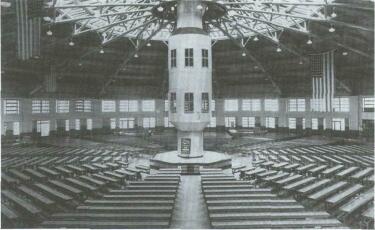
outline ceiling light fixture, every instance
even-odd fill
[[[69,46],[74,46],[75,44],[72,40],[69,42]]]
[[[104,53],[104,49],[102,47],[101,50],[100,49],[99,53],[102,54]]]
[[[204,9],[203,8],[203,6],[199,4],[198,6],[197,4],[197,9],[200,10]]]
[[[246,56],[246,52],[242,52],[242,56],[245,57]]]
[[[135,58],[138,58],[139,56],[136,52],[134,55]]]
[[[331,25],[331,26],[328,31],[332,33],[335,32],[335,28]]]
[[[349,53],[345,51],[341,54],[344,56],[347,56],[348,54]]]
[[[52,36],[53,34],[53,33],[50,29],[45,33],[49,36]]]
[[[309,46],[310,45],[313,43],[311,39],[307,39],[309,40],[306,42]]]
[[[164,8],[161,6],[160,6],[156,9],[160,12],[163,12]]]
[[[333,11],[331,15],[332,19],[333,18],[337,17],[337,14]]]
[[[149,41],[146,45],[147,47],[151,47],[151,43]]]
[[[282,52],[282,49],[279,47],[277,47],[276,51],[278,52]]]
[[[255,41],[259,41],[258,37],[256,35],[253,40],[253,41],[257,42]]]

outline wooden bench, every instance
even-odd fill
[[[21,181],[25,182],[27,183],[31,181],[31,177],[15,169],[9,169],[8,172]]]
[[[90,183],[95,186],[100,187],[104,186],[106,183],[106,182],[101,180],[95,179],[89,176],[83,175],[79,177],[81,179],[89,183]]]
[[[303,220],[283,220],[253,221],[249,221],[243,220],[245,221],[225,222],[212,222],[211,224],[213,228],[222,229],[249,229],[260,228],[264,229],[279,228],[315,228],[319,227],[324,228],[328,227],[335,228],[342,228],[343,226],[341,222],[335,219],[307,219]]]
[[[84,168],[73,165],[66,165],[65,167],[77,174],[80,175],[86,172],[86,170]]]
[[[201,182],[202,186],[219,185],[235,185],[233,186],[240,185],[249,185],[251,184],[247,181],[243,181],[231,180],[227,181],[229,180],[219,180],[207,181],[205,180]]]
[[[368,204],[374,200],[374,190],[373,188],[371,189],[366,191],[360,195],[357,199],[353,199],[339,208],[339,210],[343,212],[347,215],[351,214],[358,210],[364,206]]]
[[[65,192],[71,196],[73,196],[77,198],[81,197],[81,196],[83,193],[83,191],[75,187],[73,187],[61,181],[53,180],[49,180],[48,182],[52,185],[61,190]]]
[[[173,200],[176,198],[176,194],[175,192],[171,194],[160,193],[160,191],[156,192],[158,193],[151,193],[147,194],[139,193],[132,194],[118,195],[104,195],[103,198],[106,199],[112,199],[119,200],[117,199],[126,200]]]
[[[257,212],[290,212],[295,211],[295,212],[304,210],[304,206],[297,204],[293,205],[282,205],[278,206],[272,205],[256,205],[226,206],[219,207],[213,206],[209,206],[208,209],[210,215],[214,213],[231,213],[235,212],[239,213],[252,212],[256,213]]]
[[[361,181],[366,177],[373,173],[373,168],[366,168],[364,169],[359,171],[350,177],[351,180],[357,181]]]
[[[110,221],[119,220],[138,220],[143,221],[147,220],[152,221],[157,220],[170,221],[172,215],[169,213],[58,213],[53,215],[52,214],[51,219],[56,220],[90,220],[88,219],[97,220],[106,220]]]
[[[318,174],[323,171],[323,170],[327,168],[327,165],[322,165],[318,166],[314,168],[308,170],[308,172],[309,174],[314,176]]]
[[[246,205],[248,206],[253,205],[257,205],[255,206],[262,205],[272,205],[276,206],[285,205],[290,205],[297,204],[297,202],[293,199],[240,199],[236,200],[207,200],[206,203],[209,206],[234,206],[239,205],[237,206]]]
[[[80,166],[89,172],[92,173],[96,173],[100,171],[100,169],[91,165],[87,164],[82,164],[84,165]]]
[[[340,181],[336,183],[321,190],[310,195],[308,198],[315,201],[319,201],[326,198],[331,195],[337,192],[348,184],[349,183],[342,181]]]
[[[35,170],[30,168],[26,169],[23,171],[35,179],[42,182],[44,180],[47,178],[46,176]]]
[[[117,199],[119,200],[113,199],[102,199],[100,200],[87,200],[85,201],[85,205],[89,205],[108,206],[166,206],[170,205],[173,206],[174,204],[174,200],[127,200]]]
[[[16,211],[10,208],[3,203],[1,203],[1,219],[2,221],[1,226],[2,228],[6,228],[15,227],[20,218]]]
[[[19,182],[20,181],[16,179],[11,176],[10,176],[4,172],[2,172],[1,175],[1,180],[2,184],[3,182],[8,186],[16,186]]]
[[[178,189],[178,185],[164,185],[166,186],[160,185],[131,185],[126,188],[129,190],[141,190],[145,189],[162,190],[176,190]]]
[[[297,172],[304,173],[311,169],[312,168],[313,168],[317,165],[313,163],[305,165],[304,165],[297,168],[296,169]]]
[[[98,187],[90,185],[91,184],[86,183],[83,181],[79,179],[73,178],[68,178],[67,177],[66,182],[79,188],[80,189],[81,189],[87,192],[94,192],[98,190]]]
[[[336,165],[336,166],[329,168],[325,169],[321,174],[325,177],[329,177],[331,176],[340,170],[345,166],[342,165]]]
[[[349,176],[360,168],[356,167],[351,167],[346,169],[342,171],[341,171],[335,175],[337,176],[335,177],[342,178],[347,179],[345,178]]]
[[[309,177],[305,178],[302,178],[299,180],[289,184],[286,185],[282,188],[289,191],[296,190],[306,184],[312,182],[316,180],[316,178],[314,177]]]
[[[252,188],[250,189],[241,189],[225,190],[221,189],[213,190],[206,190],[204,191],[204,195],[217,194],[255,194],[264,193],[268,193],[272,191],[272,189],[268,188]]]
[[[175,195],[177,193],[176,189],[164,190],[153,189],[151,188],[152,189],[132,190],[127,190],[129,189],[123,190],[119,190],[113,189],[109,191],[111,195],[124,195],[145,194],[171,194]]]
[[[303,177],[301,176],[303,175],[295,174],[297,175],[293,175],[289,177],[288,177],[275,181],[276,184],[280,186],[287,185],[285,184],[291,183]]]
[[[44,184],[38,183],[36,183],[35,186],[39,189],[46,195],[52,199],[54,199],[60,202],[68,202],[73,200],[73,198],[72,197],[65,194],[52,188],[51,187]]]
[[[164,229],[169,228],[169,221],[130,221],[132,220],[126,221],[95,221],[91,220],[87,221],[77,220],[60,220],[58,221],[44,221],[41,226],[44,228],[88,228],[93,229],[93,228],[116,229],[138,229],[136,228],[145,229]]]
[[[18,191],[19,191],[28,197],[33,201],[40,205],[49,209],[56,203],[47,197],[30,188],[23,185],[22,185],[18,187]]]
[[[276,198],[278,197],[274,194],[261,194],[263,193],[255,194],[235,194],[231,193],[233,194],[205,194],[204,196],[206,200],[224,200],[224,199],[228,200],[249,199],[271,199]]]
[[[162,205],[156,206],[91,206],[83,205],[77,207],[77,211],[82,212],[106,213],[110,212],[111,213],[151,213],[171,213],[173,209],[173,205],[161,206]]]
[[[299,189],[298,192],[299,193],[302,195],[307,195],[325,186],[331,182],[331,180],[329,179],[321,179],[323,180],[319,180],[312,184],[311,184]]]
[[[362,224],[363,228],[369,229],[374,228],[374,205],[370,205],[370,207],[368,208],[361,214],[362,218]]]
[[[10,191],[6,190],[1,190],[2,198],[4,198],[12,202],[16,207],[19,211],[25,214],[25,215],[22,217],[30,219],[37,218],[42,212],[40,209],[33,204],[28,201],[24,199],[23,199],[14,193]]]
[[[354,184],[354,185],[346,189],[341,192],[334,195],[326,199],[326,203],[327,202],[329,206],[334,207],[338,205],[356,194],[362,190],[365,187],[359,184]]]
[[[327,212],[321,211],[302,211],[298,212],[267,212],[245,213],[224,213],[226,214],[219,213],[211,214],[210,216],[210,220],[214,222],[222,222],[238,220],[268,220],[272,219],[276,220],[291,219],[304,219],[325,218],[329,218],[330,216]]]
[[[112,183],[114,184],[119,182],[119,180],[117,179],[115,179],[111,177],[106,176],[99,174],[92,174],[93,177],[97,179],[107,181],[108,183]]]
[[[61,174],[56,171],[49,168],[47,168],[43,166],[39,167],[38,170],[42,172],[48,176],[50,178],[58,178],[60,175]]]
[[[62,166],[56,166],[55,169],[57,171],[61,174],[65,176],[69,176],[73,174],[73,171],[69,170],[66,168]]]

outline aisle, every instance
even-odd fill
[[[200,176],[181,176],[181,181],[176,200],[175,205],[175,209],[173,213],[171,224],[171,228],[196,229],[205,229],[210,228],[209,220],[207,210],[206,204],[203,197],[200,181]]]

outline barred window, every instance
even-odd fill
[[[92,101],[90,100],[83,99],[81,100],[76,100],[75,103],[75,111],[78,112],[92,112]]]
[[[364,98],[363,99],[363,112],[374,112],[375,104],[375,98],[371,97],[366,97]]]
[[[261,111],[261,100],[259,99],[243,99],[242,102],[242,111]]]
[[[225,117],[225,127],[230,128],[235,128],[236,126],[236,117]]]
[[[305,99],[289,99],[288,107],[288,111],[291,112],[304,112],[305,110]]]
[[[332,130],[339,131],[345,131],[345,119],[343,118],[333,118],[332,121]]]
[[[33,100],[32,103],[32,113],[49,113],[49,101],[47,100]]]
[[[129,118],[120,118],[119,121],[119,128],[122,129],[133,129],[135,124],[135,118],[131,117]]]
[[[318,118],[312,118],[311,123],[312,121],[311,125],[311,129],[314,130],[318,130]]]
[[[19,100],[7,99],[5,100],[4,101],[4,114],[19,114]]]
[[[238,100],[236,99],[226,99],[224,102],[224,107],[225,111],[238,111]]]
[[[138,101],[136,100],[120,100],[119,103],[119,111],[122,112],[137,112],[138,110]]]
[[[165,117],[164,118],[164,127],[174,127],[172,123],[169,121],[169,117],[167,116]]]
[[[89,120],[88,118],[86,122],[87,128],[87,130],[92,130],[92,125],[93,123],[91,118],[89,118]]]
[[[146,112],[150,112],[155,111],[155,100],[143,100],[142,103],[142,111]]]
[[[75,130],[80,130],[80,119],[75,119]]]
[[[147,117],[143,118],[143,127],[146,128],[155,128],[155,117]]]
[[[217,127],[216,126],[216,117],[211,117],[210,122],[208,125],[208,127],[213,128]]]
[[[296,118],[288,118],[288,125],[289,129],[296,129]]]
[[[264,110],[270,112],[275,112],[279,111],[279,106],[278,99],[265,99],[264,102],[264,108],[265,106]]]
[[[202,113],[208,113],[209,111],[209,94],[207,93],[202,93],[202,102],[201,107],[202,107],[201,109]]]
[[[164,102],[164,111],[167,112],[169,111],[169,102],[170,101],[166,100]]]
[[[102,112],[116,112],[116,104],[115,100],[102,100]]]
[[[69,100],[56,100],[56,113],[69,113]]]
[[[110,118],[110,129],[116,129],[116,118]]]
[[[172,113],[176,113],[177,106],[176,103],[176,93],[172,92],[170,96],[170,99],[171,103],[169,104],[170,108],[170,112]]]
[[[206,49],[202,49],[202,67],[208,67],[208,50]]]
[[[334,98],[333,101],[333,111],[336,112],[349,112],[349,98],[343,97],[339,98]]]
[[[185,98],[184,105],[184,109],[185,113],[189,113],[194,111],[194,98],[193,93],[185,93],[185,95],[184,100]]]
[[[326,112],[325,100],[320,98],[313,98],[315,99],[310,99],[310,103],[311,111],[314,112]]]
[[[242,117],[242,127],[247,128],[254,128],[255,126],[255,117]]]
[[[171,50],[171,60],[170,58],[171,63],[171,67],[176,67],[177,65],[177,56],[176,49],[172,49],[174,50]]]
[[[266,117],[266,121],[265,119],[266,122],[265,127],[268,128],[275,128],[276,126],[276,121],[275,117]]]
[[[189,49],[185,49],[185,67],[192,67],[194,65],[193,54],[193,48],[187,48]]]

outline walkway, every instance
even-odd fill
[[[175,208],[173,214],[171,224],[171,228],[194,229],[205,229],[210,228],[209,219],[206,204],[203,197],[201,185],[201,180],[200,176],[181,176],[181,181],[176,200],[175,204]]]

